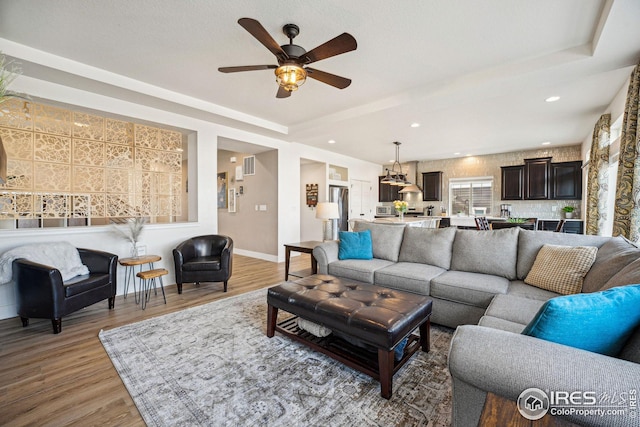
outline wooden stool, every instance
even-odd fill
[[[152,283],[156,295],[157,295],[156,282],[157,277],[162,291],[165,305],[166,303],[166,298],[163,286],[162,276],[167,275],[169,270],[163,269],[154,269],[152,270],[138,272],[136,276],[141,279],[142,282],[140,290],[140,296],[141,306],[143,310],[146,308],[146,304],[149,299]]]

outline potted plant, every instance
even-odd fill
[[[113,231],[120,237],[128,241],[131,245],[131,257],[138,257],[138,250],[137,246],[139,241],[146,222],[145,218],[139,217],[129,218],[124,229],[125,230],[118,228],[114,223],[112,226]]]
[[[570,219],[573,218],[573,213],[575,209],[573,206],[566,206],[562,208],[562,210],[564,213],[566,219]]]

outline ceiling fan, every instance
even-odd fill
[[[258,21],[250,18],[241,18],[237,22],[276,56],[278,65],[259,65],[224,67],[218,68],[220,72],[229,73],[273,69],[275,70],[276,80],[279,86],[276,98],[287,98],[309,77],[343,90],[351,84],[351,80],[346,78],[305,66],[312,63],[357,49],[356,39],[348,33],[344,33],[307,52],[303,47],[293,44],[293,40],[299,33],[299,27],[294,24],[287,24],[283,26],[283,32],[289,39],[289,43],[281,46],[275,41]]]

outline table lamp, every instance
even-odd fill
[[[317,204],[316,211],[316,219],[323,219],[323,241],[332,240],[332,232],[333,220],[340,218],[338,204],[333,202],[321,202]]]

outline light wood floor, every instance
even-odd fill
[[[206,283],[196,287],[192,284],[185,284],[181,296],[177,292],[175,284],[166,286],[167,304],[163,304],[162,295],[152,296],[144,312],[135,302],[132,293],[127,299],[117,296],[114,310],[108,310],[106,300],[62,318],[62,333],[53,335],[50,319],[31,319],[29,327],[23,328],[18,317],[0,321],[0,426],[141,426],[145,424],[98,338],[99,331],[116,327],[272,285],[284,280],[284,263],[275,263],[234,255],[232,276],[228,284],[228,293],[222,293],[222,283]],[[302,254],[291,259],[291,271],[309,268],[311,255]]]

